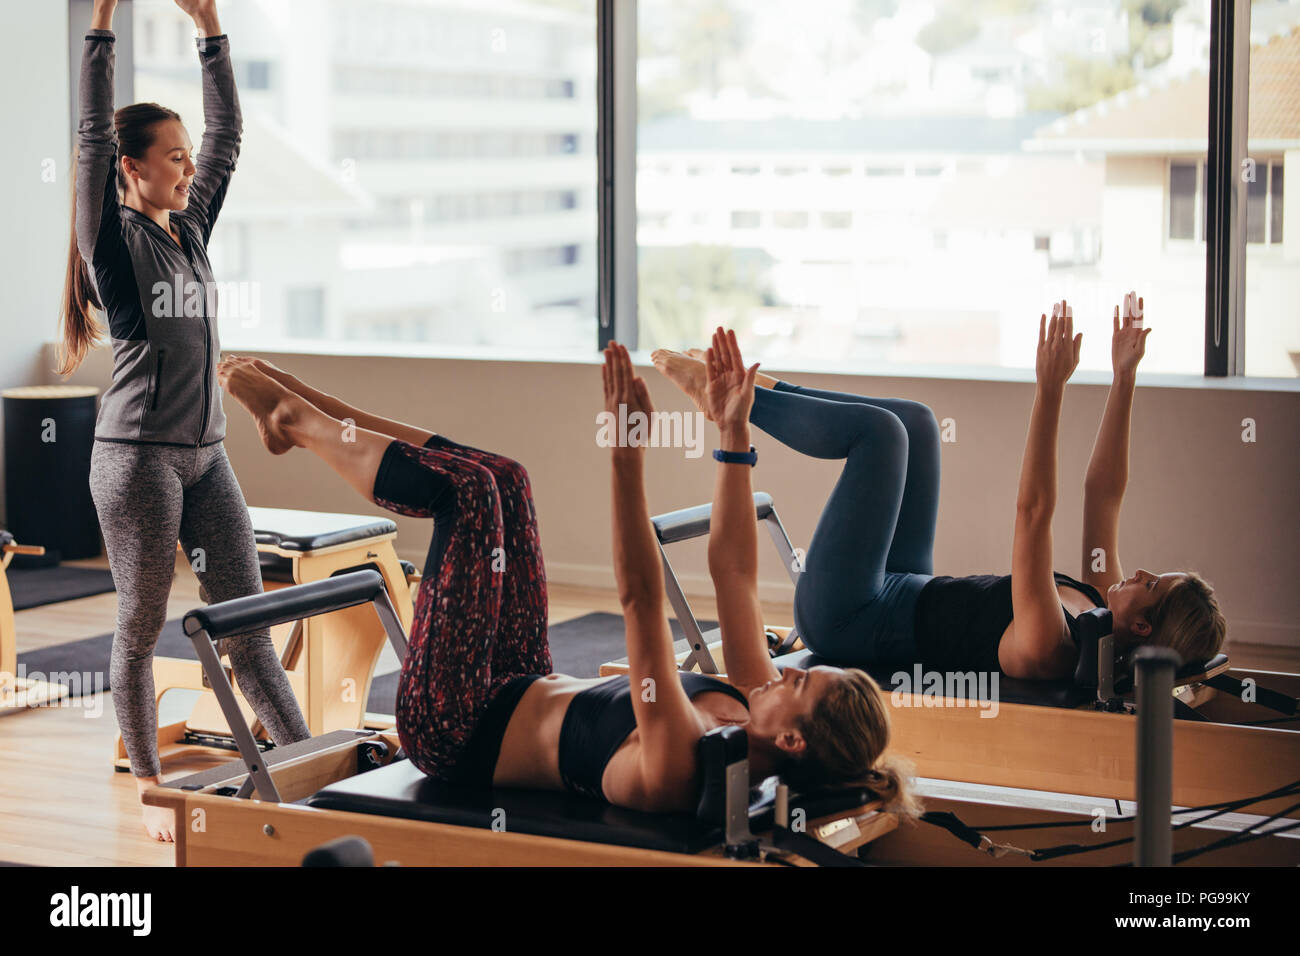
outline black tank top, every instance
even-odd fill
[[[605,768],[617,750],[636,727],[629,678],[623,675],[582,691],[571,700],[562,723],[559,745],[559,768],[565,787],[573,792],[605,800],[601,782]],[[746,696],[735,687],[720,680],[693,672],[683,672],[678,676],[690,700],[707,691],[722,691],[748,707]]]
[[[914,636],[920,652],[920,663],[930,670],[1000,672],[998,649],[1002,635],[1013,619],[1011,575],[976,575],[962,577],[938,576],[927,582],[918,595],[914,617]],[[1107,605],[1096,588],[1054,571],[1055,583],[1080,591],[1099,608]],[[1076,619],[1063,605],[1067,626],[1077,643]]]

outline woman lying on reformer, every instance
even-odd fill
[[[757,592],[757,537],[748,464],[719,463],[710,556],[731,683],[677,670],[664,602],[662,571],[647,511],[643,472],[644,447],[625,445],[613,448],[613,554],[626,631],[630,676],[587,680],[553,673],[547,638],[547,588],[529,476],[519,462],[353,408],[261,360],[231,357],[218,366],[222,386],[252,413],[265,445],[277,455],[300,445],[318,454],[366,499],[399,514],[435,519],[398,691],[396,721],[403,748],[420,771],[463,785],[569,790],[630,808],[657,812],[694,811],[702,785],[696,743],[710,729],[727,723],[746,727],[751,774],[756,781],[778,772],[797,789],[850,783],[870,787],[893,811],[916,813],[903,765],[882,755],[890,739],[887,707],[877,684],[861,671],[824,667],[776,671],[766,651]],[[745,371],[734,338],[720,338],[704,390],[727,451],[747,450],[755,368]],[[604,409],[651,412],[645,381],[634,375],[626,349],[613,342],[604,352]]]
[[[790,448],[815,458],[845,460],[844,469],[818,521],[795,592],[794,619],[805,645],[827,660],[860,666],[919,664],[936,671],[997,673],[1024,679],[1060,679],[1073,675],[1079,657],[1076,616],[1097,606],[1110,608],[1118,653],[1125,656],[1144,642],[1170,646],[1188,663],[1213,658],[1223,643],[1226,625],[1210,586],[1194,572],[1152,573],[1142,569],[1125,579],[1117,552],[1120,507],[1127,482],[1130,418],[1136,371],[1151,330],[1142,328],[1142,300],[1131,292],[1114,313],[1112,343],[1113,381],[1087,473],[1084,493],[1083,582],[1053,571],[1051,524],[1056,502],[1058,428],[1065,385],[1078,363],[1082,334],[1074,335],[1071,309],[1064,300],[1040,318],[1036,364],[1037,385],[1019,483],[1010,575],[934,576],[933,551],[940,483],[940,433],[932,409],[918,402],[815,390],[760,375],[749,421]],[[654,352],[654,364],[708,414],[704,391],[708,373],[699,353]]]

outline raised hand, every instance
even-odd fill
[[[1040,385],[1062,389],[1079,363],[1082,334],[1074,335],[1072,320],[1072,308],[1063,300],[1054,305],[1050,325],[1045,314],[1041,316],[1036,362],[1036,377]]]
[[[201,13],[210,13],[215,11],[215,0],[175,0],[177,6],[185,12],[188,16],[194,17]]]
[[[619,420],[633,423],[633,413],[642,412],[646,423],[642,433],[647,436],[653,408],[645,381],[635,374],[626,348],[619,343],[611,341],[604,350],[604,363],[602,370],[605,410]],[[643,452],[647,442],[623,444],[621,439],[615,446],[616,456],[623,449],[631,448],[638,452]],[[620,406],[626,406],[625,416],[620,419]],[[629,427],[630,434],[634,428]]]
[[[1134,292],[1125,294],[1121,312],[1121,306],[1116,306],[1113,320],[1112,351],[1112,367],[1115,374],[1133,372],[1144,356],[1146,340],[1151,332],[1151,328],[1143,328],[1144,310],[1143,299]]]
[[[759,364],[745,368],[734,331],[718,327],[713,336],[713,341],[705,356],[706,372],[705,403],[707,415],[722,431],[747,424],[754,399],[755,378]]]

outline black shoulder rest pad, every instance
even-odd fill
[[[1113,634],[1113,614],[1108,608],[1094,608],[1075,617],[1079,632],[1079,657],[1074,675],[1074,681],[1078,686],[1096,689],[1098,684],[1099,644],[1103,639]],[[1226,654],[1220,653],[1208,660],[1194,661],[1181,664],[1176,670],[1175,681],[1196,682],[1218,674],[1227,668],[1228,658]],[[1116,674],[1116,690],[1131,689],[1131,675]]]
[[[725,827],[727,766],[747,757],[747,735],[740,726],[725,726],[712,729],[701,738],[698,745],[699,763],[704,783],[695,818],[702,824]],[[803,809],[806,820],[812,820],[835,813],[864,806],[879,799],[873,791],[859,784],[840,787],[829,787],[801,793],[790,790],[789,801],[790,810]],[[750,789],[746,780],[748,811],[751,830],[758,833],[774,826],[776,789],[781,780],[773,775]]]
[[[709,534],[712,503],[679,510],[652,517],[651,521],[661,544],[668,544],[703,536]],[[763,520],[772,513],[772,497],[765,492],[755,492],[753,496],[756,512],[756,520]]]
[[[382,576],[375,570],[367,569],[308,583],[226,601],[189,611],[183,619],[185,633],[192,636],[202,629],[214,640],[373,601],[384,589]]]
[[[728,765],[748,758],[748,738],[743,728],[731,724],[712,728],[697,743],[697,759],[702,781],[701,791],[696,811],[696,819],[702,823],[717,826],[724,826],[726,814],[726,778]]]

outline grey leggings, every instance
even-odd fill
[[[119,599],[116,630],[110,660],[110,683],[117,718],[134,775],[158,776],[156,700],[152,669],[153,650],[165,622],[179,539],[211,603],[262,592],[261,574],[247,505],[221,443],[201,448],[95,441],[91,460],[90,483]],[[266,629],[218,642],[218,653],[228,654],[238,688],[278,746],[311,736]]]

